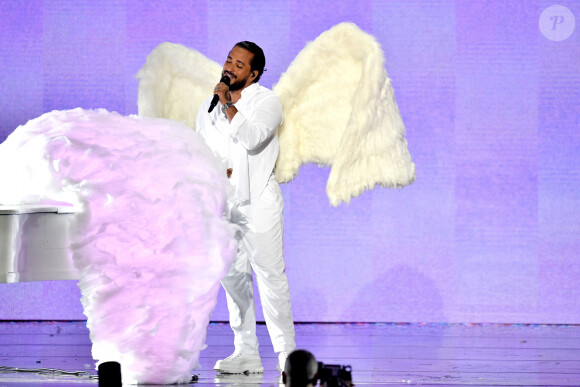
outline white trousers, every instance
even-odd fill
[[[291,309],[289,290],[283,255],[283,220],[282,216],[283,202],[279,185],[272,176],[267,186],[257,202],[251,204],[247,210],[249,230],[243,233],[239,242],[237,255],[229,272],[221,281],[226,293],[230,324],[234,332],[234,344],[236,353],[259,354],[256,332],[256,324],[252,269],[255,273],[266,324],[275,352],[285,351],[290,352],[295,349],[295,335]]]

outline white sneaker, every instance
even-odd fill
[[[285,351],[283,351],[279,353],[278,358],[277,370],[281,372],[285,370],[284,369],[287,357],[288,357],[289,353]]]
[[[263,368],[260,357],[259,355],[252,355],[240,353],[234,353],[225,359],[217,361],[214,367],[214,370],[219,372],[226,373],[243,373],[247,372],[252,373],[259,373],[263,372]]]

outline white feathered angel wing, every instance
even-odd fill
[[[274,89],[282,101],[284,114],[284,123],[279,130],[280,150],[275,173],[279,182],[287,182],[293,179],[303,163],[313,162],[332,166],[327,185],[327,194],[332,205],[336,206],[343,201],[348,203],[350,199],[375,186],[404,187],[415,180],[415,166],[411,158],[404,135],[405,130],[390,81],[384,67],[383,53],[377,41],[352,23],[341,23],[323,33],[300,52]]]
[[[168,43],[162,43],[150,53],[145,64],[137,74],[139,80],[138,101],[139,116],[162,118],[183,122],[190,127],[194,128],[197,111],[202,102],[211,94],[216,83],[220,78],[222,67],[202,54],[194,50],[178,44]]]

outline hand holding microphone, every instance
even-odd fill
[[[209,114],[213,110],[219,101],[219,94],[215,93],[213,97],[209,107],[208,112]],[[225,85],[229,87],[230,83],[230,78],[224,75],[220,78],[220,83],[224,83]],[[214,90],[216,93],[217,92],[219,84],[218,84]]]

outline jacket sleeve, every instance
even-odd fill
[[[249,151],[251,151],[257,148],[269,139],[278,128],[282,122],[282,108],[281,103],[277,96],[273,94],[260,101],[259,106],[250,118],[246,117],[239,110],[230,123],[230,135],[235,138]]]

